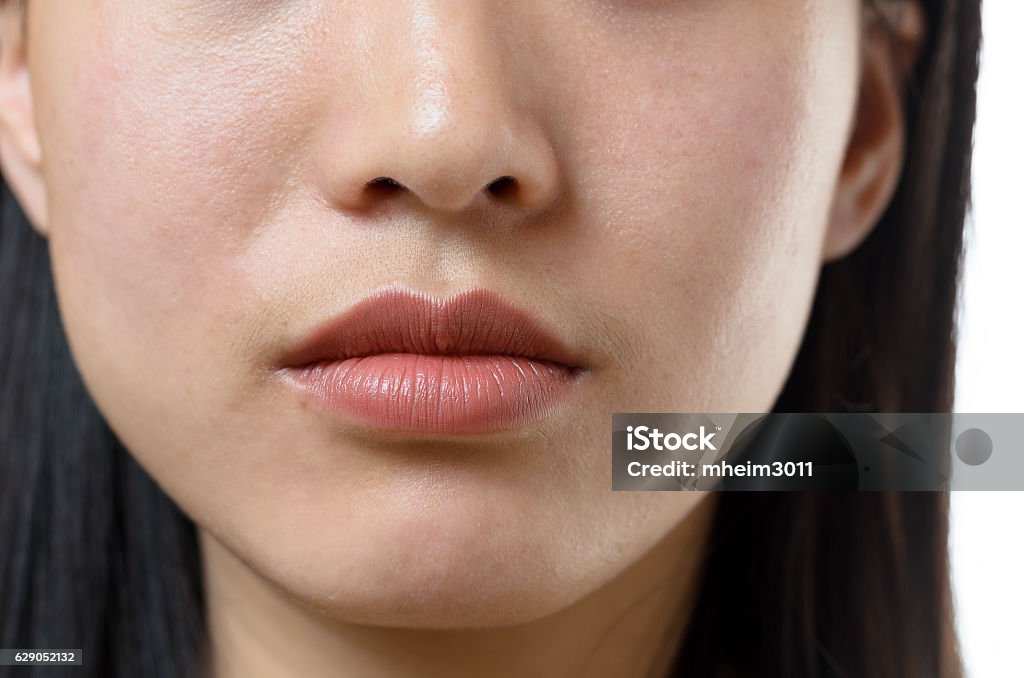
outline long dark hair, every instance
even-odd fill
[[[46,242],[34,233],[5,183],[0,186],[0,241],[0,505],[0,648],[83,648],[84,666],[73,670],[83,678],[133,676],[203,676],[208,655],[203,588],[195,526],[135,462],[108,427],[87,394],[69,353],[56,303]],[[948,493],[755,493],[733,492],[720,494],[693,618],[675,664],[682,675],[717,675],[727,667],[739,675],[778,676],[957,677],[961,672],[956,648],[947,557]],[[949,411],[952,407],[956,304],[964,219],[969,200],[970,159],[980,36],[980,0],[924,0],[929,37],[908,88],[906,166],[895,197],[871,237],[850,256],[824,268],[802,348],[776,406],[776,411]],[[19,668],[18,676],[47,675],[50,668]]]

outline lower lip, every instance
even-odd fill
[[[456,434],[485,433],[508,429],[539,417],[569,396],[579,377],[578,371],[560,364],[506,355],[437,355],[390,353],[320,363],[287,370],[292,382],[328,410],[348,415],[379,428],[411,432]]]

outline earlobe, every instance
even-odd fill
[[[904,117],[903,92],[923,40],[924,16],[918,2],[897,3],[887,15],[872,14],[863,30],[861,75],[857,106],[852,122],[847,149],[834,195],[822,253],[823,263],[841,259],[858,247],[869,234],[891,201],[902,174],[906,131]]]
[[[43,164],[42,153],[35,121],[34,104],[24,36],[20,3],[0,3],[0,117],[0,166],[3,178],[35,229],[44,237],[48,235],[46,187],[42,168]]]

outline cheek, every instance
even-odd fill
[[[221,439],[215,436],[260,395],[255,372],[233,369],[232,350],[244,340],[243,323],[262,300],[252,283],[261,273],[239,265],[240,254],[279,208],[290,186],[308,119],[309,91],[300,89],[291,72],[303,66],[297,42],[282,34],[259,42],[263,48],[218,55],[193,37],[187,43],[154,33],[156,21],[134,22],[130,14],[114,14],[114,2],[88,10],[75,3],[68,21],[53,21],[54,31],[40,51],[40,69],[51,76],[36,85],[47,157],[55,159],[46,166],[52,224],[50,246],[62,316],[77,364],[96,403],[127,446],[133,450],[156,478],[176,484],[216,478],[220,445],[251,446],[256,435],[249,420]]]
[[[175,276],[165,281],[186,290],[200,287],[221,268],[220,261],[241,249],[279,198],[278,192],[287,182],[288,154],[302,133],[296,122],[303,120],[303,103],[284,80],[282,69],[268,69],[263,59],[230,60],[161,43],[144,49],[133,43],[105,43],[71,73],[69,110],[76,119],[58,118],[54,125],[62,139],[61,155],[79,162],[55,182],[74,185],[73,195],[55,194],[65,222],[61,235],[94,243],[116,268],[134,272],[142,265],[161,265],[160,273]],[[104,29],[116,34],[127,32],[117,27]]]
[[[568,157],[578,160],[584,222],[595,226],[559,263],[567,285],[584,279],[593,286],[589,293],[603,309],[629,321],[648,344],[644,389],[620,410],[657,406],[676,411],[765,411],[784,380],[800,340],[816,281],[831,198],[843,156],[855,89],[856,30],[826,28],[823,17],[808,24],[791,17],[794,30],[787,39],[732,24],[727,30],[709,30],[701,40],[665,37],[656,51],[598,52],[589,57],[588,78],[568,77],[580,64],[569,64],[560,82],[574,84],[565,114],[578,134]],[[830,25],[844,25],[829,13]]]
[[[262,47],[245,51],[227,40],[201,42],[183,25],[164,35],[156,27],[161,23],[103,4],[89,11],[76,6],[74,20],[56,22],[52,41],[67,40],[71,54],[63,56],[61,66],[42,67],[54,75],[36,88],[45,116],[46,146],[58,161],[46,166],[53,223],[51,245],[63,311],[87,372],[92,367],[88,355],[118,356],[118,362],[144,370],[158,360],[182,366],[174,376],[182,390],[201,383],[199,357],[226,345],[251,289],[248,282],[259,273],[239,268],[238,257],[281,204],[292,181],[309,117],[310,92],[299,88],[293,74],[305,67],[296,34],[309,28],[296,24],[258,41],[256,35],[245,36]],[[60,35],[70,23],[79,29],[74,35]],[[52,45],[43,54],[59,54],[62,50]],[[92,380],[101,390],[105,376]],[[163,378],[154,371],[154,385]]]

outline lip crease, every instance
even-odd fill
[[[378,291],[320,327],[289,350],[280,370],[286,381],[327,412],[355,419],[376,428],[396,431],[451,434],[487,433],[512,428],[541,416],[569,397],[586,372],[563,341],[526,311],[504,300],[499,294],[478,288],[442,298],[392,287]]]

